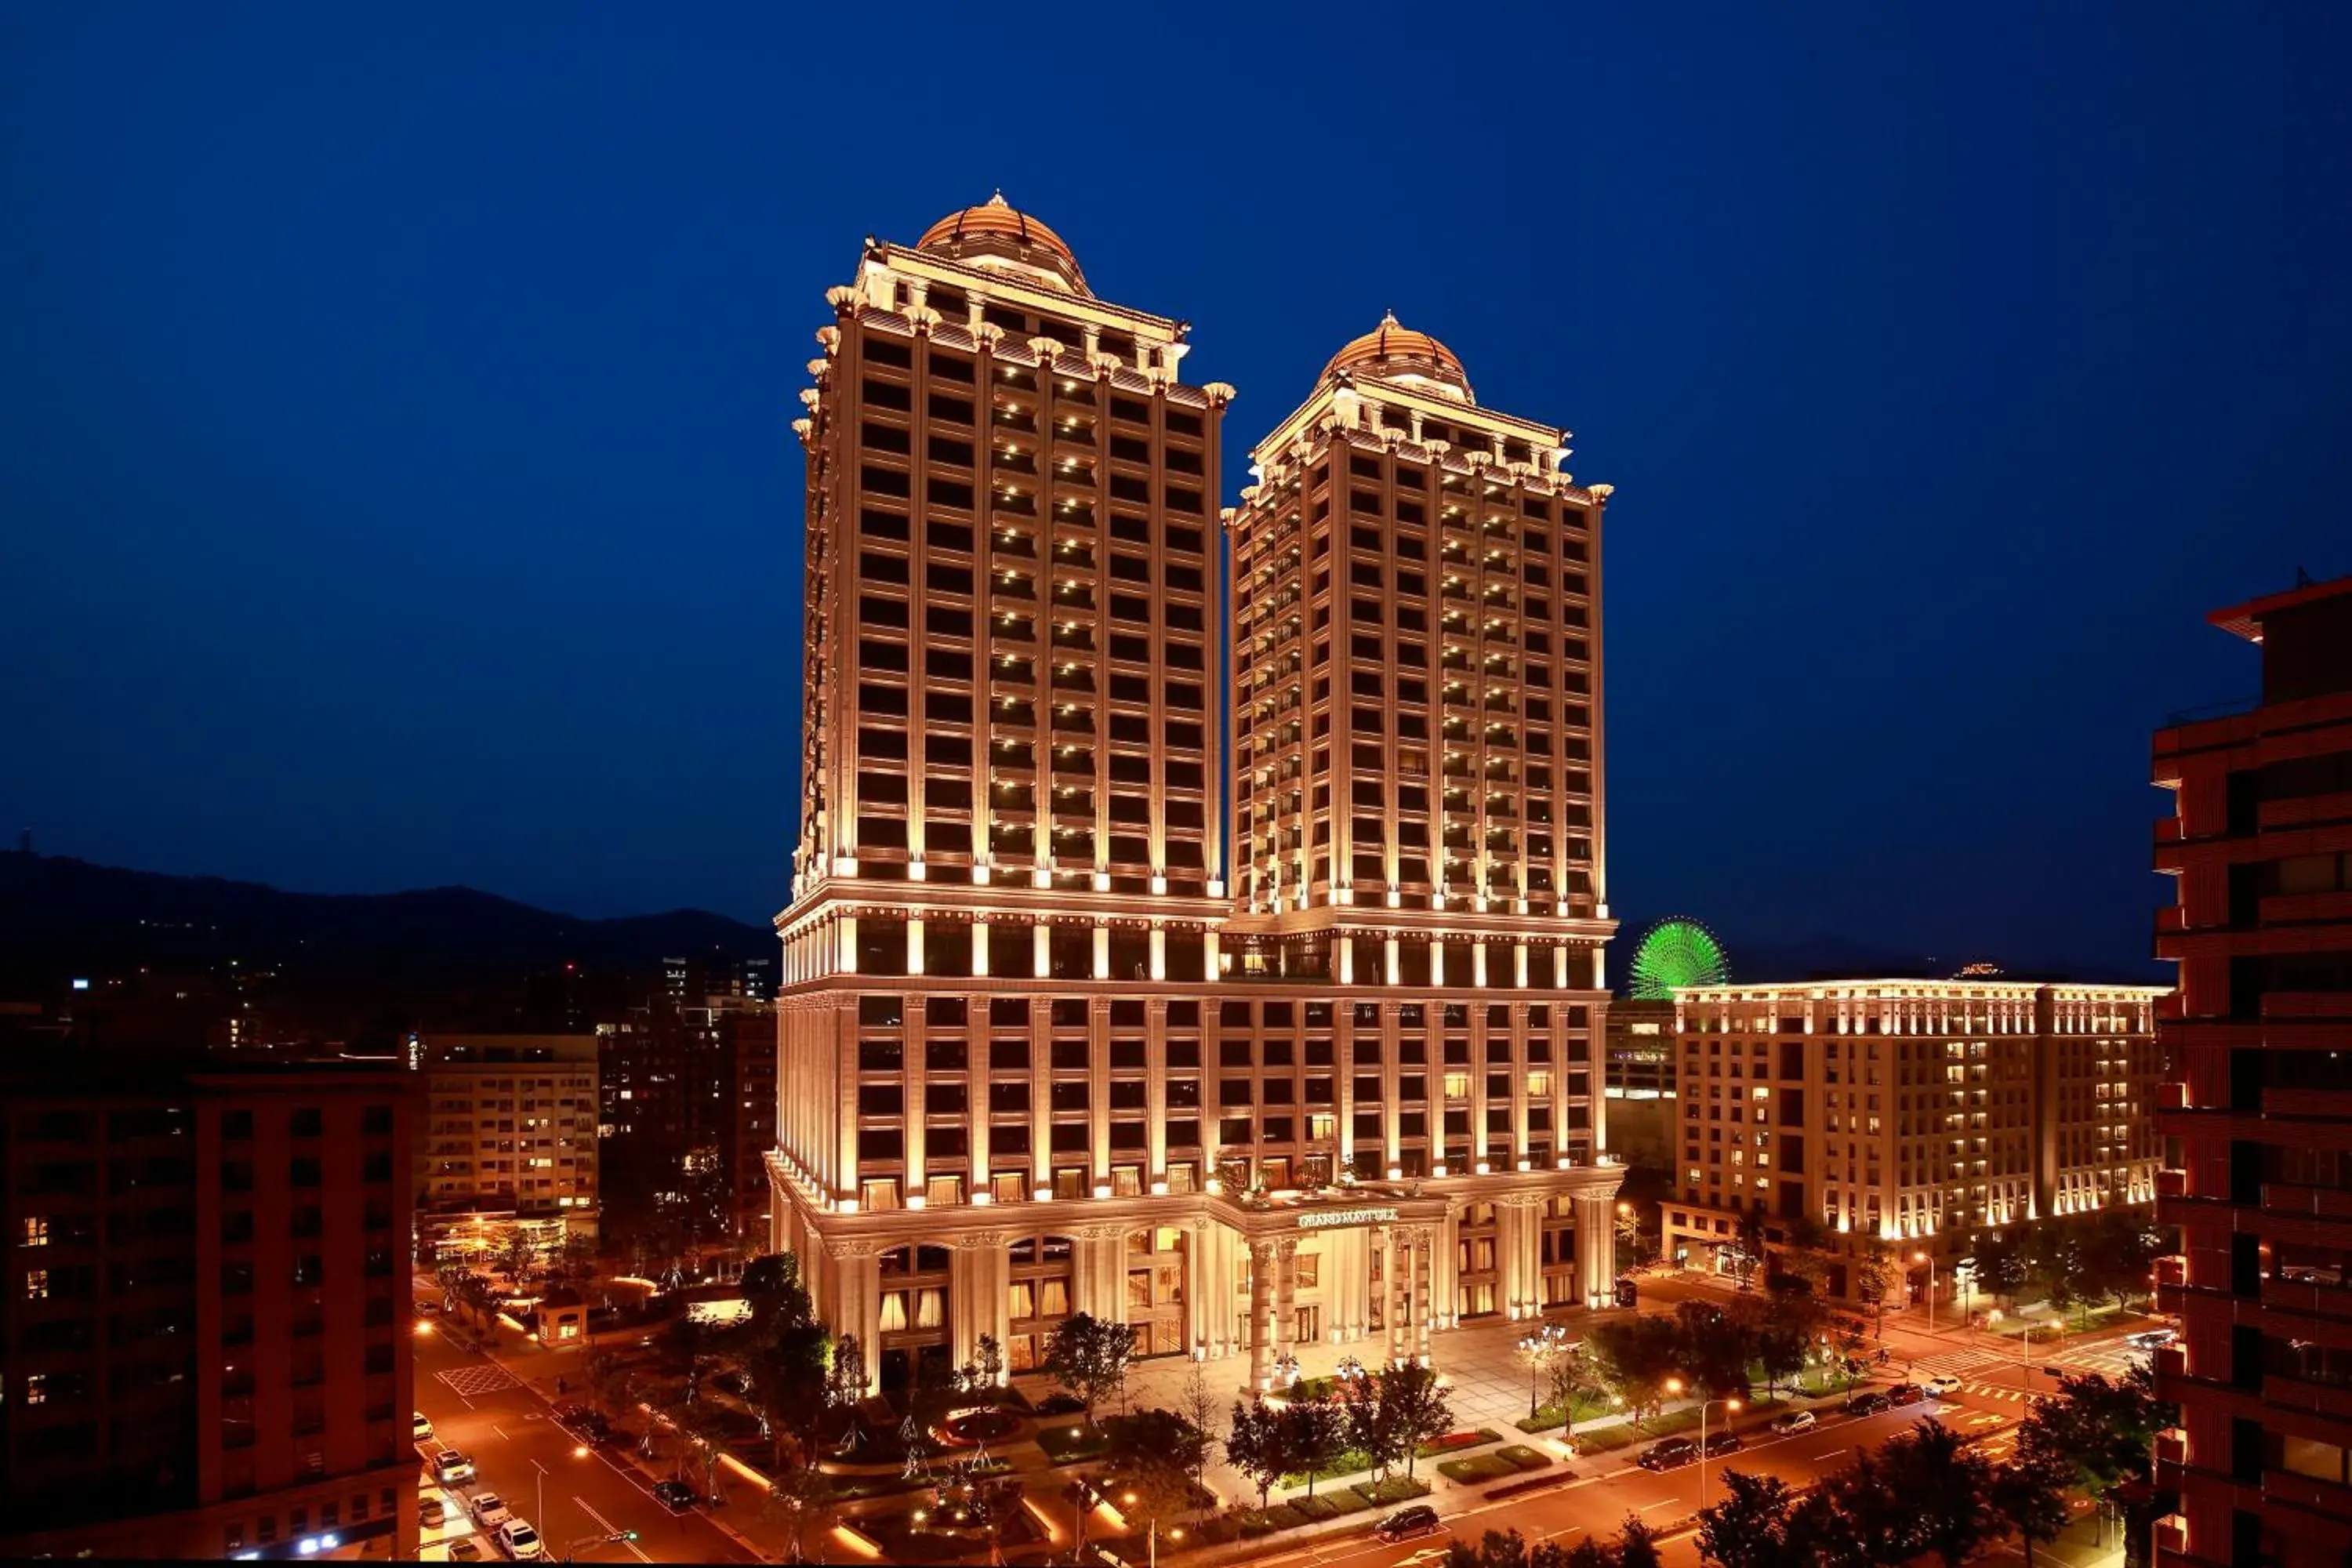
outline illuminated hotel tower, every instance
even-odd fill
[[[1597,836],[1546,834],[1541,868],[1504,833],[1477,862],[1521,879],[1507,900],[1418,902],[1393,921],[1448,933],[1461,957],[1441,981],[1357,963],[1310,973],[1306,926],[1330,908],[1225,885],[1217,508],[1220,419],[1233,389],[1180,380],[1185,324],[1097,300],[1059,236],[996,198],[941,220],[913,247],[868,240],[855,281],[835,289],[799,429],[808,458],[804,778],[793,902],[783,913],[774,1244],[799,1254],[821,1310],[885,1385],[965,1359],[991,1333],[1022,1371],[1072,1312],[1126,1321],[1145,1354],[1245,1355],[1259,1386],[1293,1346],[1381,1339],[1391,1355],[1428,1355],[1430,1331],[1468,1316],[1521,1316],[1605,1289],[1612,1169],[1596,1165],[1599,1016]],[[1512,506],[1569,491],[1549,469],[1558,433],[1480,414],[1464,395],[1460,419],[1519,434]],[[1580,758],[1542,798],[1590,824],[1592,731],[1544,720]],[[1571,1262],[1576,1194],[1602,1242]],[[1444,483],[1470,465],[1420,445],[1409,446]],[[1460,1114],[1463,1157],[1446,1166],[1444,1131]],[[1303,445],[1320,451],[1336,437],[1295,417]],[[1545,616],[1587,609],[1546,588]]]

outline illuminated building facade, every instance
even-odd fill
[[[1220,514],[1219,428],[1233,389],[1182,380],[1186,325],[1097,299],[1060,237],[997,199],[942,219],[913,247],[868,240],[855,281],[835,289],[807,392],[806,763],[793,903],[781,917],[774,1242],[799,1253],[821,1309],[886,1384],[966,1359],[987,1332],[1025,1370],[1058,1321],[1079,1310],[1128,1322],[1142,1352],[1246,1357],[1259,1387],[1295,1344],[1376,1340],[1397,1356],[1427,1355],[1433,1329],[1594,1299],[1611,1281],[1597,1043],[1605,1010],[1597,685],[1599,491],[1558,473],[1561,432],[1478,408],[1455,360],[1433,340],[1388,325],[1341,351],[1309,399],[1264,442],[1240,508]],[[1229,624],[1217,567],[1229,542],[1237,589]],[[1218,711],[1230,661],[1233,735]]]
[[[2156,1352],[2158,1395],[2180,1406],[2181,1426],[2158,1438],[2158,1486],[2179,1493],[2179,1510],[2156,1529],[2158,1562],[2168,1564],[2265,1563],[2292,1568],[2343,1563],[2352,1552],[2352,577],[2283,592],[2212,616],[2215,624],[2261,647],[2260,701],[2227,716],[2179,721],[2155,734],[2153,782],[2174,792],[2175,814],[2156,823],[2156,868],[2176,879],[2178,904],[2158,913],[2158,955],[2179,962],[2180,986],[2161,1026],[2170,1069],[2158,1123],[2172,1156],[2161,1176],[2158,1219],[2180,1231],[2182,1253],[2158,1261],[2158,1303],[2182,1319],[2180,1341]]]
[[[1667,1256],[1710,1267],[1737,1237],[1743,1210],[1762,1214],[1768,1245],[1825,1246],[1834,1257],[1847,1248],[1840,1237],[1874,1236],[1902,1244],[1906,1266],[1921,1252],[1936,1258],[1944,1289],[1971,1231],[2154,1199],[2158,1159],[2151,1115],[2161,1071],[2153,1029],[2158,987],[1968,980],[1857,980],[1695,988],[1677,994],[1679,1128],[1664,1226]],[[1829,1289],[1851,1295],[1849,1269],[1832,1260]]]
[[[549,1241],[568,1234],[593,1237],[599,1233],[598,1038],[595,1035],[436,1035],[417,1043],[418,1064],[424,1076],[425,1128],[415,1158],[415,1201],[428,1230],[492,1215],[545,1223],[538,1228]]]

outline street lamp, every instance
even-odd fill
[[[547,1526],[547,1516],[544,1505],[544,1483],[548,1472],[543,1465],[534,1458],[531,1462],[536,1472],[537,1505],[537,1513],[533,1522],[536,1528],[543,1532]]]
[[[1934,1331],[1936,1267],[1934,1258],[1924,1250],[1915,1250],[1914,1261],[1926,1264],[1928,1269],[1927,1307],[1928,1331],[1932,1335]]]
[[[1707,1412],[1710,1405],[1719,1403],[1725,1406],[1727,1423],[1729,1416],[1742,1408],[1742,1401],[1737,1397],[1730,1397],[1702,1404],[1701,1447],[1699,1460],[1699,1506],[1703,1510],[1706,1505]]]
[[[1539,1369],[1562,1349],[1566,1331],[1559,1323],[1547,1323],[1538,1331],[1522,1337],[1517,1342],[1518,1351],[1528,1358],[1530,1377],[1528,1419],[1533,1422],[1538,1414],[1538,1380]]]

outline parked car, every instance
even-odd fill
[[[668,1479],[656,1484],[652,1489],[653,1496],[674,1514],[682,1513],[692,1510],[699,1500],[698,1495],[692,1486],[681,1480]]]
[[[1739,1450],[1743,1447],[1740,1436],[1736,1431],[1726,1430],[1709,1433],[1704,1444],[1706,1456],[1712,1458]]]
[[[1906,1383],[1892,1385],[1885,1393],[1890,1405],[1894,1406],[1905,1406],[1921,1402],[1926,1396],[1926,1391],[1919,1384]]]
[[[530,1561],[543,1558],[546,1554],[545,1546],[537,1533],[528,1522],[515,1517],[499,1528],[498,1540],[509,1555],[518,1561]]]
[[[423,1496],[419,1500],[418,1516],[420,1526],[426,1528],[435,1528],[443,1524],[446,1517],[446,1507],[442,1498],[437,1494]]]
[[[1696,1439],[1676,1436],[1665,1439],[1654,1444],[1639,1457],[1638,1462],[1643,1468],[1656,1471],[1671,1469],[1692,1462],[1699,1457],[1699,1445]]]
[[[1931,1376],[1923,1386],[1931,1397],[1941,1398],[1959,1391],[1963,1383],[1958,1377],[1948,1373]]]
[[[1618,1279],[1614,1283],[1614,1297],[1616,1306],[1621,1309],[1633,1309],[1638,1303],[1638,1286],[1635,1279],[1627,1277]]]
[[[436,1480],[445,1485],[455,1485],[472,1480],[476,1475],[475,1466],[469,1458],[459,1450],[443,1449],[436,1454],[434,1460],[434,1474]]]
[[[2137,1349],[2152,1350],[2173,1342],[2178,1337],[2178,1331],[2168,1328],[2160,1328],[2134,1333],[2126,1337],[2125,1342]]]
[[[429,1299],[419,1299],[414,1302],[415,1314],[420,1317],[429,1317],[437,1315],[441,1310],[439,1303]]]
[[[1853,1394],[1846,1401],[1844,1408],[1851,1414],[1857,1415],[1875,1415],[1891,1408],[1889,1398],[1885,1394],[1875,1391],[1866,1391]]]
[[[1811,1409],[1801,1409],[1788,1412],[1775,1418],[1769,1429],[1776,1434],[1785,1436],[1809,1430],[1817,1426],[1817,1416]]]
[[[499,1495],[490,1490],[475,1493],[469,1500],[468,1508],[477,1528],[485,1531],[494,1531],[513,1517]]]
[[[1051,1417],[1081,1413],[1085,1407],[1082,1401],[1067,1394],[1053,1394],[1035,1403],[1033,1412],[1039,1416]]]
[[[551,1417],[557,1425],[569,1427],[585,1413],[585,1407],[578,1402],[567,1400],[555,1404],[551,1409]]]
[[[1440,1529],[1440,1519],[1434,1508],[1427,1505],[1415,1505],[1393,1513],[1381,1521],[1376,1531],[1378,1538],[1384,1542],[1394,1542],[1434,1532]]]
[[[577,1419],[569,1425],[569,1429],[575,1435],[588,1441],[600,1443],[609,1440],[613,1432],[609,1420],[600,1412],[590,1410],[583,1412]]]
[[[430,1418],[421,1412],[413,1412],[413,1440],[418,1443],[431,1442],[436,1437],[436,1429]]]
[[[472,1562],[479,1560],[482,1551],[472,1538],[465,1538],[448,1543],[446,1549],[449,1560],[453,1562]]]

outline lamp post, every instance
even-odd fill
[[[1935,1306],[1936,1266],[1934,1258],[1924,1250],[1915,1250],[1914,1261],[1925,1264],[1928,1268],[1927,1308],[1928,1331],[1932,1334],[1935,1331]]]
[[[538,1529],[543,1532],[547,1526],[547,1517],[544,1503],[544,1483],[548,1472],[543,1465],[534,1458],[531,1462],[536,1472],[537,1505],[537,1514],[533,1522]]]
[[[1528,1419],[1533,1422],[1538,1414],[1538,1382],[1539,1369],[1559,1352],[1565,1338],[1565,1330],[1557,1323],[1544,1325],[1540,1330],[1523,1336],[1517,1343],[1517,1350],[1528,1358],[1530,1377]]]
[[[1706,1477],[1708,1412],[1716,1405],[1723,1405],[1727,1417],[1742,1408],[1742,1401],[1735,1395],[1703,1401],[1701,1411],[1701,1440],[1699,1458],[1699,1507],[1703,1510],[1706,1505]],[[1679,1394],[1683,1386],[1679,1379],[1669,1379],[1665,1386],[1670,1394]]]

